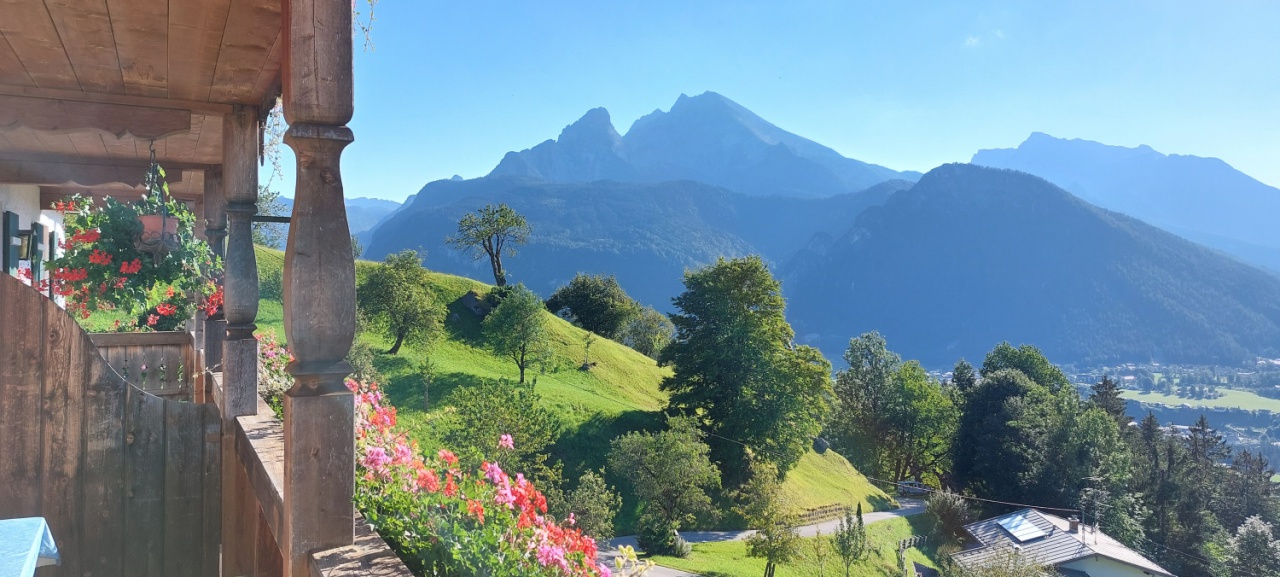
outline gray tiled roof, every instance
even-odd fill
[[[961,565],[967,567],[979,567],[991,563],[1000,555],[1017,546],[1019,554],[1039,565],[1054,566],[1098,555],[1159,575],[1174,577],[1169,572],[1150,560],[1108,536],[1084,526],[1074,533],[1069,531],[1069,522],[1065,519],[1030,509],[1023,509],[1010,514],[973,523],[965,526],[966,531],[978,541],[978,545],[954,555],[954,559]],[[999,521],[1022,514],[1028,521],[1045,532],[1045,536],[1019,543],[1000,525]]]

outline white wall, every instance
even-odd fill
[[[57,231],[59,238],[63,237],[62,214],[40,205],[40,190],[38,186],[32,185],[10,184],[0,184],[0,212],[7,211],[13,212],[19,215],[19,227],[23,229],[29,229],[33,221],[38,222],[44,227],[46,236],[49,231]]]
[[[1119,562],[1106,557],[1095,555],[1095,556],[1059,565],[1059,567],[1083,571],[1092,577],[1143,577],[1157,574],[1145,571],[1137,567]]]

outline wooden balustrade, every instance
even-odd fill
[[[108,364],[127,381],[142,390],[157,396],[178,400],[193,400],[197,374],[202,372],[203,368],[197,364],[193,335],[185,330],[147,333],[90,333],[90,338]]]

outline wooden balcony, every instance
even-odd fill
[[[407,571],[352,510],[354,463],[353,398],[342,384],[355,323],[355,282],[339,167],[342,150],[354,137],[346,125],[352,114],[351,2],[345,0],[111,0],[106,3],[70,3],[53,0],[11,0],[0,17],[0,205],[17,212],[27,228],[52,201],[73,192],[94,196],[138,194],[150,147],[168,172],[174,197],[189,203],[204,220],[201,231],[224,262],[225,318],[197,322],[191,331],[170,335],[87,335],[53,302],[7,274],[0,274],[0,517],[45,516],[63,554],[63,566],[41,569],[43,575],[408,575]],[[251,236],[263,120],[278,98],[290,126],[284,140],[299,159],[284,276],[285,337],[297,360],[288,367],[297,384],[285,394],[283,421],[261,409],[257,393],[257,277]]]

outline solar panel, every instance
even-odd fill
[[[1013,538],[1019,542],[1024,542],[1048,535],[1045,531],[1036,526],[1028,517],[1026,513],[1017,513],[1000,519],[997,521],[1000,526],[1010,533]]]

